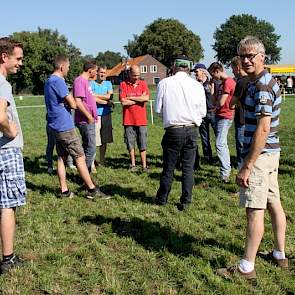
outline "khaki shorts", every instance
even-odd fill
[[[274,203],[280,201],[280,197],[278,181],[278,172],[280,153],[276,152],[277,153],[264,153],[259,156],[255,163],[250,175],[249,180],[249,188],[240,188],[240,206],[242,207],[260,209],[266,209],[268,203]]]
[[[102,145],[101,140],[101,117],[99,116],[97,116],[97,122],[95,124],[95,135],[96,145],[97,147]]]
[[[67,158],[69,154],[73,159],[76,159],[82,156],[84,156],[84,151],[80,141],[80,139],[75,129],[71,129],[71,130],[63,132],[55,132],[56,146],[56,150],[59,157]]]

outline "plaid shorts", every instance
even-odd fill
[[[26,203],[25,199],[26,193],[25,176],[23,160],[22,152],[20,148],[9,148],[5,149],[0,149],[0,208],[13,208],[24,205]]]

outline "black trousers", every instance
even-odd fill
[[[162,140],[163,156],[163,170],[160,179],[160,187],[158,190],[156,198],[158,203],[165,204],[167,201],[169,192],[170,192],[174,174],[174,170],[179,156],[180,156],[182,171],[182,192],[180,202],[184,204],[192,202],[192,190],[194,183],[194,166],[196,151],[196,144],[198,131],[196,126],[186,126],[188,127],[174,128],[168,128],[165,133]]]

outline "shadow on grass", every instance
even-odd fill
[[[154,202],[153,198],[149,196],[146,195],[146,192],[142,191],[136,191],[132,189],[134,188],[125,188],[120,186],[116,184],[107,184],[109,185],[105,185],[101,186],[102,191],[108,194],[109,195],[120,195],[120,196],[131,200],[135,200],[143,202],[149,204],[153,204]]]
[[[78,221],[81,223],[91,223],[100,226],[106,223],[111,224],[112,230],[115,233],[120,237],[130,237],[147,250],[159,252],[166,250],[175,255],[184,257],[192,255],[203,258],[208,261],[214,266],[219,265],[226,261],[222,258],[214,257],[209,259],[203,255],[203,248],[213,248],[211,247],[223,248],[229,251],[233,251],[236,255],[242,255],[243,249],[232,243],[230,241],[220,242],[212,238],[202,239],[197,239],[191,235],[178,233],[169,227],[167,226],[163,226],[158,222],[152,222],[135,217],[130,220],[125,220],[119,217],[114,218],[110,218],[99,215],[94,216],[84,216]]]
[[[120,157],[112,158],[106,158],[106,166],[115,169],[128,169],[130,162],[130,160],[127,154],[126,155],[122,154]]]
[[[193,245],[197,240],[193,237],[186,234],[180,235],[167,226],[163,226],[157,222],[151,222],[137,218],[132,218],[130,221],[119,218],[109,218],[99,215],[95,216],[85,216],[79,221],[82,223],[91,223],[100,226],[106,223],[110,223],[112,227],[112,231],[121,237],[130,237],[145,248],[145,249],[158,252],[160,251],[167,250],[171,253],[182,256],[188,256],[192,254],[197,256],[200,254],[193,249]]]
[[[25,171],[33,174],[37,174],[46,173],[47,171],[47,165],[44,156],[39,156],[32,159],[28,157],[25,157],[23,158],[24,162]],[[53,160],[56,161],[57,161],[57,157],[55,156]]]
[[[295,165],[291,167],[280,166],[279,169],[279,174],[282,175],[289,175],[291,176],[295,174],[295,168],[294,170]]]
[[[194,178],[195,186],[208,189],[209,188],[220,188],[227,192],[228,193],[233,194],[231,193],[236,193],[237,189],[237,188],[234,182],[228,183],[224,183],[220,181],[218,176],[213,172],[210,170],[205,170],[203,167],[202,170],[195,171],[194,174]],[[147,175],[152,179],[154,179],[160,181],[161,172],[154,172]],[[174,174],[173,181],[176,181],[181,182],[182,180],[182,176],[177,174]],[[173,171],[176,172],[176,169]]]
[[[59,189],[57,188],[55,189],[48,186],[41,184],[43,185],[37,185],[27,180],[26,181],[26,185],[27,189],[34,191],[34,192],[38,191],[41,195],[47,193],[51,193],[55,195],[58,195],[59,193]]]

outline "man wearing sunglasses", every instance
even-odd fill
[[[278,131],[281,97],[280,89],[274,78],[264,69],[265,51],[264,45],[258,38],[251,36],[247,36],[238,44],[238,52],[243,68],[248,75],[250,80],[248,87],[247,94],[244,102],[245,108],[245,130],[243,152],[243,164],[236,178],[237,183],[240,187],[240,205],[246,208],[247,222],[247,236],[244,256],[236,267],[232,267],[225,269],[219,269],[217,272],[224,277],[228,277],[235,273],[249,280],[256,280],[256,272],[254,267],[256,255],[264,232],[264,212],[266,208],[269,212],[274,233],[274,249],[270,252],[260,252],[259,255],[275,264],[283,269],[288,269],[288,260],[285,256],[285,241],[286,219],[280,200],[278,181],[278,171],[280,152],[280,146],[279,142]]]

